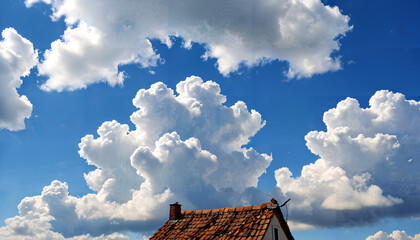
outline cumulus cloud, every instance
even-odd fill
[[[388,234],[382,231],[380,231],[373,235],[366,238],[366,240],[420,240],[420,234],[416,234],[416,235],[412,237],[410,236],[404,231],[395,230],[390,234]]]
[[[383,90],[375,93],[370,100],[368,108],[361,108],[356,99],[348,98],[338,103],[337,107],[325,112],[323,119],[328,131],[313,131],[308,133],[305,138],[309,150],[321,158],[314,163],[304,166],[300,176],[294,178],[288,168],[278,169],[275,174],[279,194],[295,199],[294,204],[294,220],[318,226],[345,225],[352,226],[376,221],[382,217],[403,216],[418,216],[420,212],[418,204],[420,191],[419,182],[420,132],[418,127],[420,123],[420,102],[413,100],[407,100],[403,94]]]
[[[6,226],[0,229],[0,236],[12,239],[18,236],[36,236],[41,239],[48,235],[55,239],[85,239],[118,238],[119,235],[108,235],[113,233],[130,230],[150,234],[150,230],[159,226],[168,215],[168,204],[177,201],[182,203],[184,209],[197,209],[232,206],[260,203],[269,199],[268,194],[257,189],[258,179],[265,171],[272,159],[269,155],[259,153],[251,148],[244,147],[249,141],[265,124],[259,113],[254,110],[249,111],[245,103],[238,102],[229,107],[224,105],[227,98],[221,94],[219,85],[211,81],[204,82],[201,78],[193,76],[177,84],[176,93],[161,82],[155,83],[148,89],[140,89],[132,102],[138,109],[130,118],[136,128],[130,130],[128,125],[112,121],[105,122],[98,128],[97,136],[87,135],[80,140],[78,154],[96,169],[84,175],[88,185],[94,192],[78,198],[68,194],[68,187],[66,183],[55,181],[45,187],[40,196],[25,198],[19,206],[19,216],[6,220]]]
[[[207,48],[203,58],[216,58],[218,70],[225,76],[243,66],[249,67],[266,63],[274,60],[287,61],[290,67],[285,74],[290,78],[310,77],[314,74],[341,69],[340,58],[332,55],[340,49],[339,39],[351,30],[348,16],[343,15],[338,7],[325,5],[319,0],[278,0],[266,1],[262,0],[210,1],[183,0],[179,1],[142,1],[126,0],[122,1],[40,0],[25,0],[26,6],[30,7],[37,2],[43,2],[51,5],[53,12],[52,19],[56,20],[63,17],[68,26],[61,39],[54,41],[44,55],[45,60],[39,65],[39,73],[50,77],[41,87],[47,91],[58,91],[85,88],[92,83],[105,82],[113,86],[123,84],[125,73],[117,70],[120,65],[135,63],[145,67],[155,67],[161,60],[159,55],[153,48],[149,39],[158,39],[170,48],[172,44],[171,36],[177,36],[183,38],[185,48],[191,48],[193,42],[202,44]]]
[[[264,173],[271,161],[271,156],[257,153],[254,149],[241,147],[265,124],[259,113],[253,110],[249,111],[244,102],[238,102],[230,107],[223,106],[227,98],[220,94],[219,85],[211,81],[203,82],[201,78],[193,76],[177,84],[177,95],[163,83],[155,83],[148,89],[140,89],[132,103],[140,109],[131,115],[131,120],[136,126],[135,130],[130,131],[127,125],[113,121],[104,123],[98,130],[99,137],[95,139],[92,135],[85,136],[79,145],[81,156],[87,160],[88,164],[96,166],[98,169],[85,175],[88,185],[99,194],[85,199],[91,201],[106,201],[120,203],[122,208],[135,208],[129,211],[98,212],[101,216],[112,217],[116,216],[127,219],[150,218],[156,206],[138,202],[148,198],[153,203],[153,199],[160,199],[165,203],[171,198],[176,198],[191,208],[207,207],[210,200],[206,201],[206,193],[210,197],[221,195],[214,202],[221,201],[225,204],[230,204],[222,198],[232,191],[244,192],[247,188],[257,186],[259,176]],[[92,209],[82,209],[88,211],[90,216]],[[144,209],[138,208],[144,205]]]
[[[2,31],[2,41],[0,41],[0,129],[4,128],[13,131],[21,130],[25,128],[24,120],[30,117],[32,112],[32,105],[25,95],[19,95],[17,89],[21,86],[22,82],[21,77],[29,76],[30,70],[37,64],[37,53],[34,49],[32,43],[18,34],[14,28],[7,28]]]
[[[66,183],[62,183],[58,181],[54,181],[48,186],[44,187],[41,196],[27,197],[22,200],[18,207],[19,212],[19,216],[14,217],[6,220],[6,226],[0,228],[0,238],[7,240],[43,240],[47,239],[56,240],[126,240],[129,238],[121,234],[115,233],[108,235],[103,234],[95,237],[87,234],[71,237],[64,237],[63,234],[56,232],[65,227],[75,230],[75,227],[80,227],[80,223],[77,223],[77,215],[75,219],[74,207],[77,200],[76,198],[68,195],[68,188]]]
[[[369,174],[355,175],[350,179],[346,176],[346,172],[342,169],[338,167],[331,167],[325,160],[321,159],[314,163],[303,167],[301,176],[295,179],[291,177],[292,173],[286,168],[282,168],[275,171],[275,176],[277,183],[277,187],[281,188],[283,193],[292,197],[298,205],[296,207],[302,210],[311,210],[314,204],[318,204],[321,208],[337,210],[350,210],[359,209],[363,207],[384,206],[391,206],[396,203],[402,203],[401,199],[394,198],[390,196],[382,196],[383,192],[378,186],[374,185],[367,186],[367,182],[371,179]]]

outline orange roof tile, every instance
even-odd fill
[[[262,239],[266,232],[272,217],[276,215],[284,231],[290,240],[294,239],[291,234],[286,222],[285,222],[279,207],[270,203],[263,203],[265,204],[251,206],[232,208],[211,209],[205,210],[193,210],[181,211],[181,218],[177,220],[168,220],[149,240],[172,239],[198,239],[202,240],[207,239],[243,239],[247,240],[256,239]]]

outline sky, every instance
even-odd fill
[[[419,92],[420,62],[419,2],[415,0],[398,1],[286,0],[178,1],[90,0],[0,0],[0,239],[69,239],[73,240],[146,239],[167,220],[170,202],[180,201],[183,209],[203,209],[262,204],[274,196],[280,203],[292,198],[283,210],[295,239],[363,239],[372,240],[395,239],[420,239],[420,96]]]

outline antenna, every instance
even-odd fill
[[[281,207],[285,206],[287,203],[288,202],[292,199],[290,198],[287,200],[281,205],[279,206]]]

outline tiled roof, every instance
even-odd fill
[[[249,240],[254,239],[258,240],[263,239],[273,216],[277,215],[279,221],[289,240],[293,238],[278,206],[271,203],[266,203],[261,205],[248,206],[244,207],[201,210],[195,210],[181,211],[181,218],[177,220],[168,220],[149,240],[162,239],[240,239]]]

